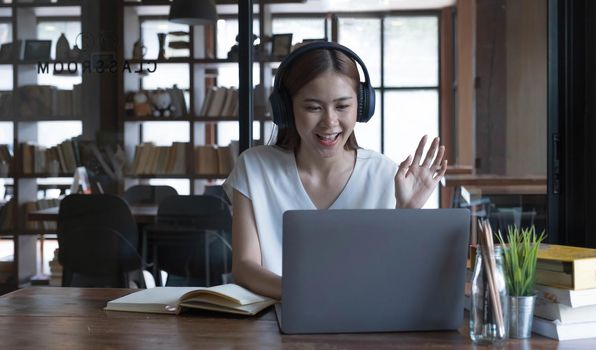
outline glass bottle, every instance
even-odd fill
[[[495,246],[494,251],[496,270],[494,276],[496,287],[496,291],[499,297],[502,315],[502,327],[498,327],[499,323],[495,307],[495,303],[490,295],[487,261],[482,255],[480,247],[478,247],[476,257],[474,270],[472,278],[472,301],[470,313],[470,336],[472,341],[477,344],[495,343],[499,343],[508,338],[508,320],[509,316],[508,297],[504,272],[503,252],[500,246]]]

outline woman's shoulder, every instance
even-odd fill
[[[366,163],[374,164],[378,164],[397,165],[394,161],[388,157],[378,152],[369,149],[359,148],[357,152],[357,157],[362,160]]]
[[[276,160],[282,158],[286,158],[292,154],[291,152],[277,146],[273,145],[258,145],[250,148],[246,150],[240,155],[244,160],[248,162],[255,161],[259,161]]]

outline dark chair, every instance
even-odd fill
[[[534,220],[537,213],[535,209],[529,210],[525,210],[521,207],[510,207],[506,208],[497,208],[492,215],[496,220],[498,224],[497,228],[505,238],[509,228],[514,226],[518,228],[528,228],[534,225]]]
[[[228,197],[222,185],[211,185],[209,186],[205,186],[204,195],[208,195],[217,197],[223,200],[226,204],[231,205],[231,202]]]
[[[112,195],[103,194],[99,195],[86,195],[75,194],[65,197],[60,204],[58,222],[58,228],[59,260],[63,267],[62,286],[85,287],[130,287],[129,276],[134,271],[139,273],[138,280],[143,288],[143,279],[139,276],[143,265],[142,260],[136,249],[138,245],[138,234],[135,222],[128,206],[122,198]]]
[[[170,196],[174,196],[178,194],[176,190],[173,187],[165,185],[159,185],[155,186],[151,185],[134,185],[126,190],[123,195],[124,199],[131,205],[143,205],[158,204],[164,199]]]
[[[153,272],[158,285],[162,285],[160,270],[166,271],[169,275],[167,285],[214,285],[223,283],[223,275],[229,273],[231,266],[231,247],[230,243],[232,219],[229,208],[223,200],[217,197],[202,195],[192,195],[190,196],[175,196],[164,199],[159,205],[156,223],[145,228],[145,234],[144,255],[150,249],[153,254]]]

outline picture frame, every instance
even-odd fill
[[[10,42],[1,44],[0,49],[0,62],[6,63],[19,58],[21,42],[20,40],[16,42]]]
[[[282,58],[289,54],[291,50],[292,44],[292,39],[293,33],[286,33],[284,34],[273,34],[271,40],[272,41],[271,56],[273,58]]]
[[[51,40],[46,40],[27,39],[25,42],[24,52],[23,59],[26,60],[50,60],[51,44],[52,44]]]

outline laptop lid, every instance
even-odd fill
[[[465,272],[470,220],[468,209],[381,209],[377,210],[298,210],[285,212],[283,219],[283,269],[280,327],[283,333],[329,333],[443,330],[457,329],[463,324]]]

